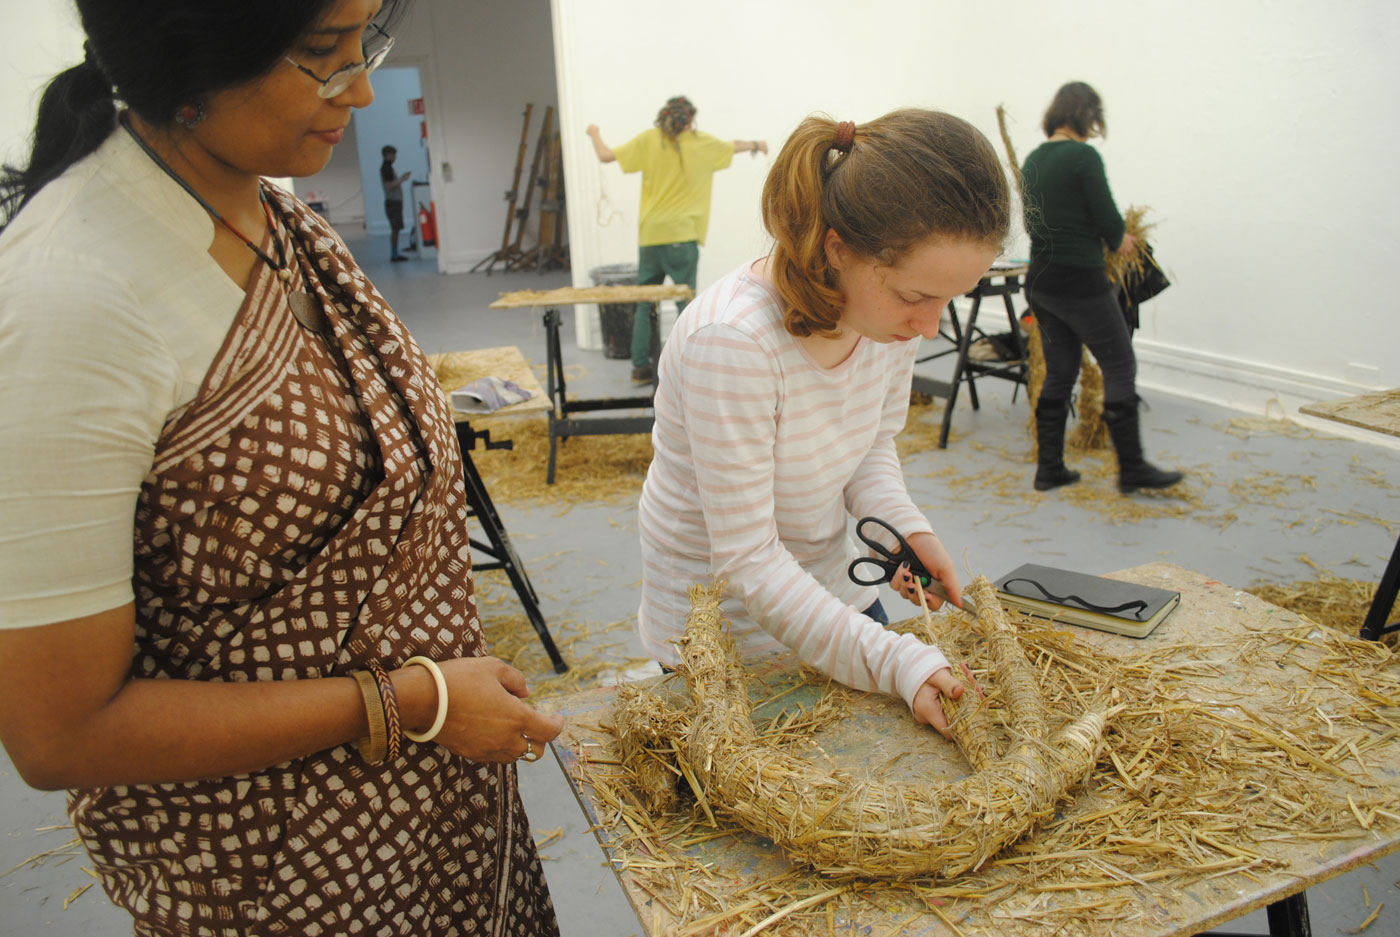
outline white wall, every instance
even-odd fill
[[[1096,0],[1004,0],[996,5],[902,0],[709,0],[700,16],[693,4],[639,0],[553,0],[575,284],[584,285],[589,267],[633,257],[639,182],[597,162],[583,131],[593,121],[613,143],[648,126],[665,97],[684,92],[698,105],[700,127],[722,136],[767,137],[776,148],[801,118],[815,110],[860,123],[901,105],[938,107],[963,116],[988,134],[1000,151],[994,108],[1004,103],[1020,158],[1041,141],[1037,123],[1054,90],[1066,80],[1088,80],[1105,98],[1110,135],[1101,145],[1119,205],[1149,204],[1159,225],[1151,240],[1176,284],[1146,309],[1137,340],[1143,384],[1258,411],[1273,397],[1291,414],[1299,402],[1400,384],[1400,321],[1387,268],[1400,249],[1398,182],[1390,164],[1400,147],[1395,88],[1400,85],[1400,7],[1385,0],[1324,4],[1309,0],[1148,0],[1134,4]],[[709,242],[701,254],[700,286],[766,249],[757,209],[765,162],[742,157],[716,178]],[[1025,256],[1023,235],[1009,253]]]
[[[420,63],[432,161],[432,190],[437,203],[440,271],[461,273],[500,248],[508,209],[503,195],[510,186],[519,147],[525,104],[534,104],[527,157],[520,189],[522,202],[546,107],[558,108],[549,0],[416,0],[407,21],[399,27],[388,65]],[[539,192],[537,188],[522,248],[533,247],[538,223]]]
[[[28,3],[21,0],[0,0],[0,16],[6,24],[6,32],[19,41],[11,41],[0,61],[0,159],[11,164],[27,161],[39,94],[53,75],[82,61],[84,36],[79,26],[76,10],[69,2]]]

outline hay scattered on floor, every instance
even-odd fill
[[[1241,439],[1248,439],[1269,436],[1278,436],[1294,439],[1314,439],[1335,440],[1337,436],[1321,433],[1283,417],[1266,416],[1257,417],[1237,417],[1215,423],[1213,428]]]
[[[69,865],[74,859],[85,860],[88,856],[71,824],[65,823],[37,828],[34,832],[40,836],[56,833],[65,837],[65,841],[58,845],[43,849],[0,873],[0,881],[23,869],[36,869],[45,867],[51,863],[56,866]],[[82,873],[86,878],[75,877],[80,883],[71,889],[64,899],[62,907],[65,911],[79,898],[98,882],[99,878],[94,869],[88,866],[76,866],[69,870]],[[37,899],[40,904],[46,901],[45,897]],[[57,884],[61,888],[72,883]],[[25,891],[32,890],[33,886],[28,886]]]
[[[1002,450],[997,453],[1004,466],[972,472],[952,459],[921,475],[926,478],[940,479],[956,501],[988,504],[988,522],[1016,523],[1015,518],[1047,500],[1063,502],[1093,513],[1115,524],[1167,517],[1191,518],[1213,526],[1227,526],[1235,519],[1231,511],[1215,514],[1209,511],[1204,496],[1209,487],[1209,471],[1204,467],[1192,470],[1181,483],[1164,490],[1144,490],[1127,497],[1118,491],[1116,459],[1112,453],[1092,452],[1082,454],[1070,461],[1070,467],[1082,473],[1080,482],[1046,492],[1033,491],[1034,465],[1029,458]],[[995,505],[1013,506],[1017,513],[991,515]]]
[[[556,674],[541,642],[520,606],[513,588],[502,570],[490,570],[474,574],[477,600],[490,653],[512,665],[526,675],[533,701],[617,683],[627,671],[650,662],[650,658],[631,655],[630,648],[636,621],[631,617],[609,622],[601,622],[557,616],[548,617],[546,622],[552,638],[570,668],[563,674]]]
[[[1341,577],[1322,567],[1305,554],[1298,559],[1316,571],[1313,579],[1280,583],[1260,580],[1249,586],[1247,591],[1268,602],[1303,616],[1317,623],[1351,635],[1358,635],[1377,591],[1378,583]],[[1400,599],[1398,599],[1386,620],[1387,624],[1400,621]],[[1385,642],[1395,645],[1400,634],[1392,633],[1384,637]]]
[[[902,461],[917,453],[937,451],[945,401],[925,394],[912,393],[909,411],[904,429],[895,439],[896,448]],[[949,441],[950,445],[961,436],[950,430]]]
[[[632,774],[613,750],[581,751],[576,774],[593,789],[615,864],[677,922],[674,934],[829,934],[839,921],[895,921],[891,935],[920,915],[935,914],[956,935],[967,929],[1008,935],[1117,933],[1134,925],[1163,925],[1185,910],[1174,906],[1184,888],[1215,878],[1236,879],[1240,886],[1293,871],[1277,855],[1275,843],[1305,849],[1320,841],[1400,829],[1400,798],[1367,781],[1372,768],[1400,731],[1400,657],[1391,649],[1293,618],[1222,645],[1194,639],[1118,660],[1038,620],[1012,615],[1044,699],[1060,713],[1081,712],[1086,701],[1115,690],[1129,708],[1117,717],[1084,792],[1034,835],[1009,847],[980,869],[952,879],[916,878],[897,883],[818,876],[792,869],[765,876],[716,866],[703,844],[722,837],[750,837],[698,803],[684,801],[662,814],[639,807]],[[1244,670],[1271,675],[1267,691],[1233,695],[1216,678]],[[987,655],[971,630],[953,627],[948,652],[975,663]],[[797,712],[782,744],[821,750],[822,728],[805,729]],[[1011,738],[1007,700],[988,695],[997,730]],[[1158,901],[1143,902],[1141,889],[1151,883]]]
[[[489,431],[493,441],[508,439],[514,443],[511,450],[484,449],[479,442],[472,456],[494,502],[551,506],[565,511],[580,501],[619,503],[637,500],[653,453],[649,434],[641,433],[574,437],[558,441],[555,484],[546,484],[550,440],[547,417],[493,419],[486,417],[472,420],[473,429]]]

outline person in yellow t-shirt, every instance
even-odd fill
[[[586,128],[601,162],[617,162],[624,173],[643,172],[640,214],[638,284],[662,284],[668,275],[674,283],[696,288],[699,247],[704,241],[708,227],[713,173],[729,166],[735,152],[768,153],[767,141],[723,140],[694,128],[695,107],[685,96],[671,97],[657,115],[655,126],[613,149],[604,142],[596,124]],[[652,311],[649,304],[639,304],[634,317],[631,354],[633,382],[650,383],[656,379],[652,355]]]

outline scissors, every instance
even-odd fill
[[[907,542],[890,524],[876,517],[864,517],[856,524],[856,533],[859,539],[872,549],[879,556],[863,556],[851,561],[847,572],[852,581],[861,585],[878,585],[892,581],[902,565],[907,563],[911,573],[928,591],[947,601],[951,601],[948,591],[923,565]],[[867,525],[875,525],[883,529],[897,545],[897,550],[893,552],[867,530]],[[971,614],[976,614],[977,610],[973,600],[965,597],[960,608]],[[874,567],[874,573],[864,568],[868,566]]]

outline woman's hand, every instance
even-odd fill
[[[1115,252],[1124,255],[1130,255],[1136,250],[1138,243],[1138,239],[1132,234],[1125,233],[1121,243]]]
[[[919,533],[906,538],[912,551],[931,575],[943,585],[955,605],[961,606],[961,588],[952,559],[936,536],[929,533]],[[920,601],[914,587],[914,578],[905,566],[891,579],[891,586],[913,604],[920,605]],[[945,600],[924,588],[925,599],[931,609],[939,609]]]
[[[521,700],[529,696],[524,674],[493,656],[439,661],[447,685],[449,705],[445,723],[433,741],[466,758],[477,761],[508,762],[543,753],[545,744],[556,737],[563,728],[563,716],[542,714]],[[427,698],[437,704],[430,673],[415,664],[395,673],[396,683],[401,676],[428,680]],[[422,725],[409,725],[414,730],[425,730],[431,722],[431,717]]]
[[[953,674],[951,668],[945,666],[932,674],[916,693],[913,703],[913,713],[917,722],[930,725],[950,741],[952,737],[948,729],[948,721],[942,706],[941,699],[945,696],[954,699],[960,698],[963,692],[963,685]]]

